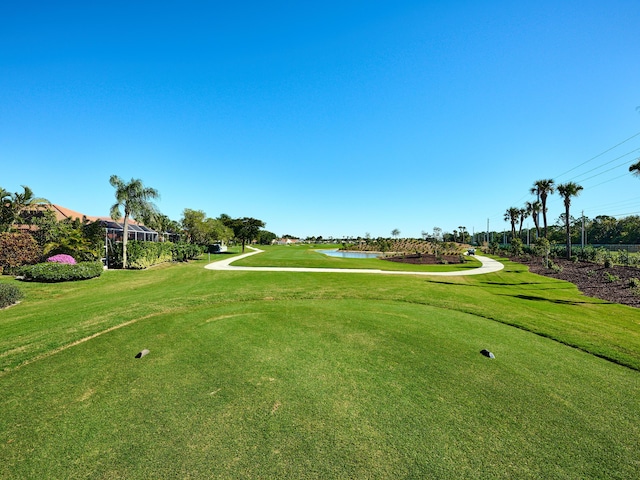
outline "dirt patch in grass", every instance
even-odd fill
[[[513,261],[527,265],[532,273],[568,281],[576,285],[583,294],[589,296],[612,302],[640,308],[640,287],[634,286],[637,281],[640,285],[640,269],[635,267],[613,266],[606,268],[602,265],[589,262],[575,262],[564,259],[552,259],[553,263],[559,266],[561,271],[545,268],[539,258],[534,258],[527,260],[520,258],[512,258]]]

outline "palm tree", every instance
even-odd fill
[[[33,191],[27,186],[22,185],[23,191],[22,193],[15,192],[9,196],[6,190],[0,188],[0,202],[2,206],[2,218],[1,222],[7,231],[19,220],[22,213],[33,210],[37,205],[45,203],[50,203],[46,198],[34,197]],[[25,219],[26,224],[29,219]]]
[[[629,167],[629,171],[635,175],[638,176],[640,176],[640,157],[636,162]]]
[[[0,232],[8,230],[12,222],[13,216],[11,206],[11,198],[10,193],[6,190],[0,186]]]
[[[392,230],[391,235],[395,238],[397,238],[399,236],[400,232],[400,230],[396,228]]]
[[[565,207],[565,223],[566,231],[567,253],[567,259],[571,259],[571,246],[570,223],[570,213],[571,197],[578,196],[583,187],[573,182],[568,182],[564,184],[558,185],[557,189],[559,194],[563,198]]]
[[[515,238],[516,234],[515,230],[515,226],[520,216],[520,209],[515,207],[511,207],[507,209],[504,215],[504,220],[510,222],[511,228],[512,238]]]
[[[522,232],[522,229],[524,221],[528,216],[529,214],[527,209],[526,208],[523,208],[519,209],[519,224],[518,237],[520,237]]]
[[[537,234],[538,239],[540,237],[539,214],[541,208],[541,204],[538,200],[533,202],[526,202],[525,207],[528,213],[533,219]]]
[[[547,211],[546,204],[547,198],[549,194],[553,194],[555,190],[555,184],[553,179],[543,179],[535,182],[533,186],[530,191],[533,194],[537,195],[541,203],[541,208],[543,215],[544,233],[544,237],[547,238]]]
[[[117,202],[111,207],[110,212],[111,217],[115,220],[119,220],[122,216],[120,209],[122,207],[124,211],[123,230],[123,268],[127,267],[127,256],[128,224],[129,218],[138,219],[146,216],[150,217],[158,210],[150,200],[159,198],[159,193],[155,188],[145,187],[140,179],[133,179],[128,183],[126,183],[116,175],[111,175],[109,182],[116,190],[115,194]]]

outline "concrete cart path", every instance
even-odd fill
[[[474,255],[482,264],[482,266],[474,269],[469,269],[457,271],[433,272],[396,271],[373,269],[357,269],[323,268],[287,267],[260,267],[232,266],[231,263],[255,254],[261,253],[264,251],[248,246],[252,251],[244,254],[208,264],[204,267],[211,270],[273,272],[312,272],[335,273],[363,273],[376,274],[399,275],[443,276],[454,276],[477,275],[496,272],[504,268],[503,264],[490,258],[478,255]]]

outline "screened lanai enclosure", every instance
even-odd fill
[[[128,223],[128,240],[145,241],[150,241],[155,242],[164,240],[166,235],[172,235],[165,233],[162,236],[157,232],[149,228],[142,225]],[[106,235],[109,241],[120,242],[123,240],[124,228],[124,224],[109,220],[100,220],[106,231]]]

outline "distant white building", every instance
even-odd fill
[[[281,239],[277,239],[273,240],[272,244],[281,245],[286,245],[297,244],[301,242],[300,239],[292,238],[279,238]]]

